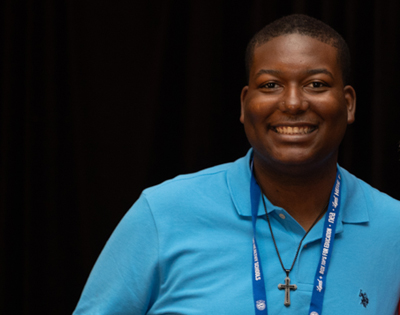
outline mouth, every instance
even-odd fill
[[[288,135],[300,135],[309,134],[313,132],[313,131],[317,129],[315,126],[275,126],[277,127],[272,127],[272,130],[279,134]]]

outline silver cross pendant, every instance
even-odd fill
[[[297,290],[297,285],[293,284],[290,284],[290,279],[288,275],[285,279],[285,284],[279,284],[278,287],[279,290],[285,290],[285,296],[284,305],[286,306],[290,306],[291,302],[290,301],[290,290]]]

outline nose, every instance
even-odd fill
[[[289,86],[283,94],[279,104],[281,111],[293,115],[301,113],[307,110],[309,106],[309,104],[308,100],[304,97],[300,88],[296,86]]]

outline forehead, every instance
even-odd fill
[[[324,68],[336,75],[341,76],[341,70],[338,61],[336,48],[309,36],[297,34],[289,34],[276,37],[261,45],[255,47],[252,66],[250,72],[250,77],[256,75],[260,69],[267,68],[273,70],[283,70],[294,71],[318,69]]]

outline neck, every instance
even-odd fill
[[[290,169],[275,167],[271,167],[262,163],[255,157],[254,162],[254,170],[257,181],[262,191],[271,202],[275,205],[283,208],[307,231],[328,203],[331,191],[335,181],[336,175],[336,158],[319,166],[305,167],[303,166]]]

